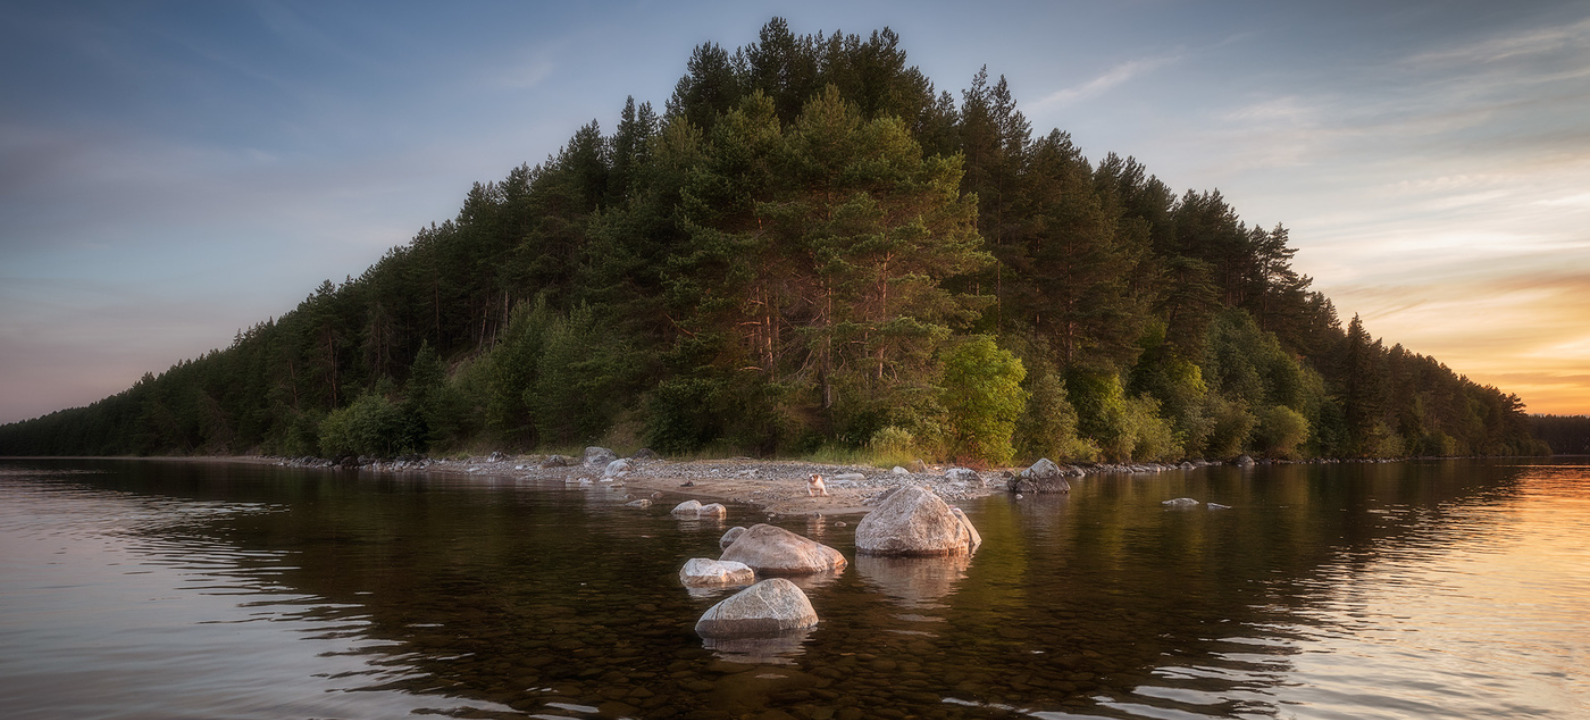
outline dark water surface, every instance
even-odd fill
[[[807,584],[820,626],[780,646],[708,648],[691,628],[718,596],[693,596],[677,584],[677,571],[690,557],[714,557],[723,530],[763,519],[748,507],[732,507],[727,523],[674,521],[667,502],[646,510],[624,507],[621,491],[191,462],[0,460],[0,718],[391,718],[415,715],[479,718],[1004,718],[1590,718],[1590,464],[1568,460],[1233,468],[1084,479],[1069,497],[1015,500],[1000,495],[965,505],[985,544],[971,560],[904,562],[855,557],[854,522],[780,522],[841,550],[853,563],[841,576]],[[1229,510],[1167,509],[1160,501],[1184,496],[1231,505]]]

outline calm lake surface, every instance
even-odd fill
[[[197,462],[0,460],[0,715],[9,718],[392,718],[416,715],[474,718],[1206,718],[1590,718],[1590,463],[1583,459],[1210,469],[1082,480],[1068,497],[1015,500],[1001,495],[963,505],[985,541],[969,561],[885,561],[854,556],[853,526],[793,519],[778,524],[840,549],[853,562],[842,575],[806,583],[822,623],[808,635],[775,644],[708,648],[692,629],[699,615],[723,596],[693,596],[678,584],[677,571],[690,557],[716,557],[722,531],[764,519],[747,507],[732,507],[727,523],[675,522],[668,501],[645,510],[623,506],[622,491]],[[1183,496],[1230,505],[1229,510],[1167,509],[1160,501]]]

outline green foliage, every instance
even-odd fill
[[[1219,459],[1229,459],[1245,452],[1257,421],[1245,403],[1228,399],[1222,395],[1210,395],[1206,405],[1205,414],[1209,421],[1209,430],[1205,451],[1208,457]]]
[[[700,378],[682,378],[662,382],[652,391],[648,405],[646,439],[648,446],[670,456],[695,453],[723,434],[722,418],[714,409],[719,384]]]
[[[1012,439],[1016,424],[1025,409],[1028,393],[1020,386],[1027,373],[1021,361],[1009,352],[998,347],[991,337],[974,336],[950,350],[944,358],[941,394],[948,418],[951,457],[974,458],[998,465],[1008,463],[1014,455]]]
[[[1078,428],[1083,437],[1095,444],[1099,448],[1103,458],[1112,461],[1130,461],[1136,440],[1128,412],[1127,400],[1119,375],[1109,371],[1076,369],[1066,374],[1066,390],[1078,415]]]
[[[390,457],[412,448],[408,445],[410,438],[405,417],[398,406],[379,393],[368,393],[361,396],[348,406],[334,411],[327,415],[320,425],[319,448],[325,457],[334,457],[347,454]]]
[[[1138,461],[1174,461],[1183,457],[1183,449],[1169,420],[1159,415],[1160,404],[1151,397],[1144,395],[1126,400],[1126,424],[1130,433],[1131,447],[1124,459]]]
[[[908,430],[894,426],[887,426],[876,432],[866,445],[870,455],[869,461],[880,466],[906,465],[921,456],[915,435]]]
[[[1270,457],[1285,459],[1296,459],[1299,455],[1299,449],[1309,436],[1309,421],[1300,413],[1283,405],[1273,405],[1262,409],[1256,414],[1253,435],[1256,450]]]
[[[1289,231],[1248,226],[1217,191],[1176,194],[1133,159],[1110,154],[1094,166],[1061,130],[1035,134],[1004,79],[979,72],[957,101],[911,67],[895,33],[798,35],[776,18],[746,47],[699,46],[662,114],[627,98],[610,137],[591,121],[542,162],[469,187],[456,216],[423,228],[356,278],[322,283],[289,313],[238,332],[228,348],[183,361],[95,404],[0,428],[0,454],[312,453],[576,445],[617,433],[671,452],[864,452],[889,427],[911,433],[916,453],[1008,460],[1015,453],[1081,460],[1235,455],[1320,456],[1468,455],[1543,451],[1517,397],[1468,380],[1431,358],[1382,344],[1354,317],[1344,328],[1332,304],[1290,266]],[[992,342],[1020,360],[995,352],[986,367],[968,358]]]
[[[1027,408],[1016,426],[1016,440],[1018,452],[1023,456],[1032,459],[1047,457],[1056,461],[1066,460],[1088,462],[1097,460],[1099,452],[1097,447],[1082,440],[1078,435],[1078,414],[1068,399],[1064,385],[1055,372],[1041,372],[1029,383]]]

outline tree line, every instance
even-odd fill
[[[957,98],[911,67],[895,33],[797,35],[775,17],[744,47],[698,46],[662,112],[629,98],[609,135],[593,120],[544,162],[471,187],[456,217],[422,229],[355,278],[323,284],[285,315],[238,332],[231,346],[176,365],[98,403],[0,427],[0,454],[372,454],[564,447],[599,441],[676,453],[721,452],[792,456],[832,448],[997,464],[1041,456],[1078,461],[1225,458],[1245,453],[1281,458],[1540,453],[1518,397],[1465,379],[1437,361],[1372,337],[1355,315],[1344,326],[1330,301],[1294,269],[1288,229],[1247,224],[1217,191],[1175,193],[1131,157],[1086,158],[1063,131],[1035,135],[1005,82],[979,70]]]

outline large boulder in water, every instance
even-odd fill
[[[847,563],[843,555],[834,549],[782,528],[765,524],[755,524],[742,533],[722,552],[720,560],[744,563],[762,575],[803,575],[843,569]]]
[[[939,556],[970,553],[980,545],[980,536],[962,511],[947,504],[929,489],[919,486],[909,486],[889,494],[887,498],[858,524],[855,533],[857,553],[888,556]]]
[[[799,631],[817,625],[818,618],[807,596],[794,583],[782,578],[772,578],[758,583],[718,603],[707,610],[695,626],[696,633],[705,638],[770,637]]]

